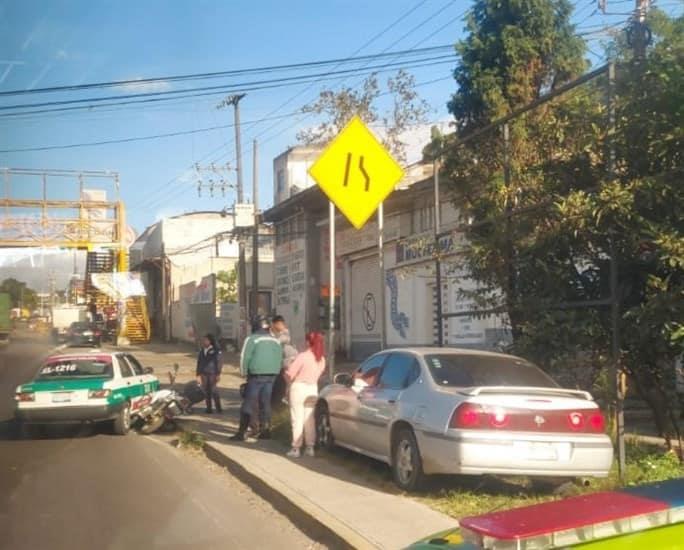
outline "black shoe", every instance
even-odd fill
[[[234,441],[245,441],[245,437],[244,433],[238,432],[229,438],[229,440]]]
[[[269,430],[264,430],[259,433],[258,438],[260,440],[268,440],[272,439],[271,431]]]

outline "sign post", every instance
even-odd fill
[[[339,209],[355,229],[361,229],[402,178],[404,174],[403,170],[382,144],[365,125],[358,116],[354,116],[325,149],[309,169],[309,173],[329,199],[330,263],[329,360],[329,373],[332,380],[334,375],[335,295],[335,272],[336,268],[335,247],[335,206]],[[383,325],[381,340],[384,347],[384,268],[382,254],[382,237],[383,213],[379,210],[379,260],[383,282],[381,288],[381,301]]]
[[[330,382],[333,382],[335,362],[335,318],[336,296],[336,284],[335,223],[335,206],[333,202],[329,200],[329,268],[330,272],[329,293],[329,323],[328,362],[328,367]]]

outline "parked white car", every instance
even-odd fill
[[[526,360],[508,355],[456,348],[408,348],[383,351],[370,357],[352,375],[338,374],[334,382],[321,391],[316,411],[318,444],[324,446],[338,445],[387,463],[391,466],[396,484],[404,490],[417,489],[425,474],[494,474],[562,477],[606,477],[612,465],[613,451],[611,440],[605,433],[605,420],[597,404],[588,392],[560,388],[548,375]]]

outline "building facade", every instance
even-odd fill
[[[446,233],[440,239],[442,289],[436,287],[434,220],[435,204],[432,177],[432,165],[418,163],[407,168],[406,176],[384,204],[384,271],[380,269],[377,219],[372,219],[360,230],[354,229],[341,217],[336,218],[336,243],[337,349],[353,360],[360,360],[377,351],[384,345],[395,347],[437,345],[440,331],[444,345],[489,349],[496,349],[511,339],[505,316],[460,316],[437,322],[437,292],[441,293],[443,313],[460,312],[476,309],[468,294],[478,287],[466,274],[459,251],[464,244],[458,230],[459,219],[457,211],[444,192],[440,198],[441,229]],[[327,330],[330,298],[328,200],[316,186],[281,201],[264,214],[266,219],[274,224],[276,233],[274,298],[276,311],[287,318],[294,341],[301,343],[306,330]]]
[[[235,298],[225,299],[227,292],[222,292],[222,282],[216,278],[220,272],[232,273],[237,268],[239,253],[238,239],[233,218],[217,212],[195,212],[163,219],[147,228],[130,248],[130,262],[134,269],[142,272],[147,294],[147,304],[154,336],[167,340],[174,339],[193,342],[204,332],[219,333],[223,339],[238,341],[241,337],[239,324],[240,312]],[[273,239],[268,233],[271,228],[263,228],[263,235],[259,237],[259,305],[265,315],[273,309]],[[251,238],[247,238],[246,251],[248,296],[251,291]],[[250,312],[244,312],[245,319]]]

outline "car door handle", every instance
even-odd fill
[[[396,400],[395,399],[392,399],[388,400],[388,403],[391,404],[395,404],[396,402]]]

